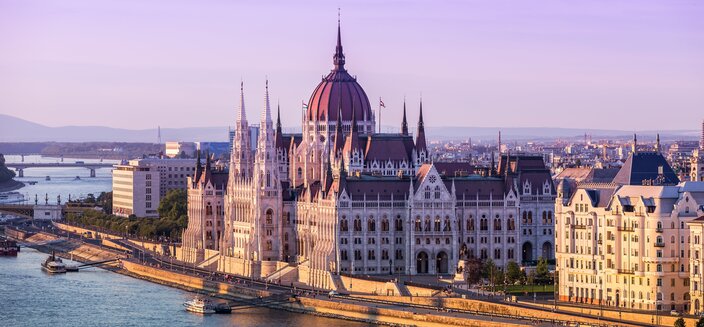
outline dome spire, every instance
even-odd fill
[[[343,53],[343,49],[341,41],[341,31],[340,14],[340,10],[338,7],[338,24],[337,39],[337,43],[335,52],[334,57],[334,64],[335,70],[342,70],[344,71],[345,58]]]

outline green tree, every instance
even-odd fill
[[[507,263],[506,270],[506,278],[507,282],[512,283],[514,283],[522,279],[523,273],[521,270],[519,265],[514,261],[510,261]]]
[[[178,189],[168,192],[163,199],[161,199],[158,210],[161,219],[167,219],[173,221],[179,220],[183,216],[187,216],[187,194],[186,190]]]
[[[683,318],[681,317],[677,319],[674,324],[674,327],[686,327],[686,324]]]
[[[7,168],[5,164],[5,159],[3,154],[0,154],[0,183],[8,181],[14,178],[15,176],[15,172]]]
[[[470,258],[465,261],[465,269],[467,272],[467,283],[471,285],[476,284],[480,282],[483,274],[483,267],[482,262],[478,259],[474,258]]]
[[[536,266],[535,281],[538,284],[546,284],[550,282],[550,274],[549,272],[547,259],[540,257]]]
[[[697,327],[704,327],[704,317],[702,318],[701,318],[697,321],[696,326]]]

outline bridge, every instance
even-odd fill
[[[6,167],[15,169],[18,173],[18,177],[24,177],[24,170],[31,168],[74,168],[78,167],[85,168],[90,170],[90,177],[96,177],[95,171],[100,168],[106,168],[113,167],[114,164],[106,163],[92,163],[77,162],[73,163],[6,163]]]

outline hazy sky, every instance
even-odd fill
[[[280,101],[284,126],[300,126],[300,105],[332,67],[338,6],[342,8],[342,36],[348,68],[367,92],[374,108],[381,95],[387,107],[382,116],[384,125],[398,125],[404,94],[409,104],[411,123],[415,125],[419,95],[423,93],[426,125],[608,128],[619,129],[697,129],[704,114],[704,1],[633,0],[575,1],[276,1],[82,0],[70,1],[0,0],[0,112],[51,126],[74,125],[102,125],[128,128],[219,126],[232,124],[238,103],[240,78],[244,80],[249,122],[259,119],[263,105],[264,79],[268,74],[273,102]]]

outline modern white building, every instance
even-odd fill
[[[160,199],[166,195],[170,190],[187,188],[187,178],[194,174],[195,159],[174,159],[146,158],[131,160],[126,165],[116,165],[113,170],[113,214],[123,216],[135,215],[139,217],[157,217]]]
[[[181,157],[182,154],[189,157],[193,157],[195,152],[197,149],[197,144],[194,142],[165,142],[165,155],[170,158],[176,158]]]

